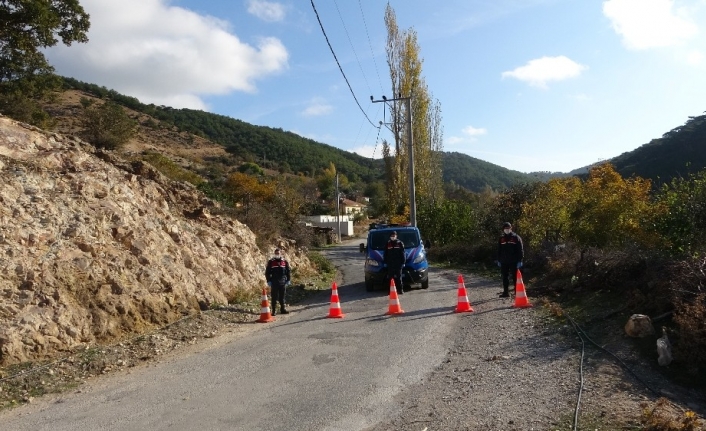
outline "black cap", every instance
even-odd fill
[[[279,253],[281,251],[280,248],[275,248],[274,252],[277,253]]]
[[[512,228],[512,226],[510,222],[505,222],[503,225],[503,229],[508,228]]]
[[[390,234],[390,236],[395,235],[396,237],[397,233],[396,231],[392,231]]]

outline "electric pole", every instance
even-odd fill
[[[335,190],[336,198],[336,207],[337,223],[337,227],[338,243],[342,242],[341,241],[341,232],[340,209],[340,204],[339,183],[339,179],[338,172],[336,172],[336,192]]]
[[[406,101],[407,121],[408,150],[409,156],[409,177],[410,199],[410,222],[412,226],[417,226],[416,213],[416,198],[414,172],[414,155],[413,146],[412,123],[411,97],[401,97],[389,99],[382,95],[382,100],[374,100],[373,96],[369,97],[373,103],[385,102]]]

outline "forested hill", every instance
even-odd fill
[[[254,125],[225,116],[191,109],[176,109],[169,107],[142,104],[137,98],[122,95],[112,90],[92,84],[83,83],[72,78],[63,78],[67,89],[76,89],[103,99],[107,99],[175,126],[180,130],[205,138],[222,145],[231,153],[245,160],[256,161],[260,166],[296,173],[300,172],[310,176],[314,172],[329,168],[330,163],[334,163],[337,169],[351,179],[369,182],[379,178],[383,174],[382,161],[374,160],[315,141],[281,129]]]
[[[489,187],[495,190],[501,190],[518,183],[530,181],[536,181],[535,177],[518,171],[513,171],[473,157],[457,152],[445,152],[443,156],[443,181],[446,183],[452,183],[477,192]]]
[[[280,129],[253,125],[233,118],[201,111],[143,104],[136,99],[96,85],[84,83],[71,78],[63,78],[67,89],[76,89],[103,99],[107,99],[175,126],[180,130],[192,133],[222,145],[230,152],[245,160],[255,161],[264,167],[295,173],[300,172],[308,175],[329,167],[329,163],[334,163],[337,169],[353,181],[360,179],[367,182],[383,179],[384,165],[382,160],[374,160],[327,145]],[[473,191],[480,191],[489,186],[497,191],[535,177],[514,171],[458,153],[443,153],[443,181],[462,186]]]
[[[706,168],[706,115],[692,117],[682,126],[673,129],[662,136],[632,151],[623,154],[610,160],[623,177],[635,176],[652,179],[657,184],[666,182],[675,177],[685,177],[690,173],[695,173]]]

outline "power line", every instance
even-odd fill
[[[374,50],[373,50],[368,29],[367,23],[363,9],[362,5],[361,0],[359,0],[359,5],[364,24],[369,45],[371,52],[371,56],[373,60],[378,79],[380,85],[381,93],[385,93],[382,86],[382,81],[379,74],[379,70],[375,58]]]
[[[324,28],[313,0],[311,0],[311,4],[318,21],[323,34],[329,47],[331,52],[346,83],[356,103],[360,110],[368,121],[373,127],[377,127],[370,119],[367,114],[363,109],[354,93],[352,88],[332,47]]]
[[[368,87],[369,92],[372,93],[372,91],[369,84],[361,63],[357,55],[354,45],[352,41],[339,7],[336,0],[334,0],[334,4],[336,8],[343,27],[354,55],[359,66],[361,72],[363,76],[365,82]]]

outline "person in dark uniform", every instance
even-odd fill
[[[406,259],[404,244],[399,240],[397,238],[397,232],[393,231],[390,236],[390,238],[386,245],[384,252],[383,261],[387,268],[387,277],[394,280],[398,295],[403,293],[403,287],[401,279],[402,272]]]
[[[499,239],[497,263],[501,270],[502,281],[503,285],[503,291],[499,297],[509,297],[510,275],[512,278],[514,287],[516,283],[516,270],[521,268],[523,264],[524,253],[523,244],[521,237],[512,231],[512,224],[506,221],[503,225],[503,232]]]
[[[282,257],[280,248],[274,249],[274,255],[267,263],[265,274],[266,275],[267,285],[271,288],[272,302],[272,316],[276,315],[276,305],[279,301],[281,314],[289,314],[285,307],[285,294],[286,288],[290,283],[291,278],[289,262]]]

